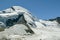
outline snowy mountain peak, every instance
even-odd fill
[[[53,19],[52,19],[49,21],[50,20],[41,20],[43,19],[38,20],[36,17],[32,16],[30,12],[26,9],[20,6],[13,6],[5,10],[1,11],[0,12],[0,40],[60,40],[60,23],[59,25],[60,21],[60,17]],[[53,20],[52,22],[51,20]],[[56,22],[56,20],[57,20],[57,21]],[[58,22],[59,22],[59,23],[58,24]]]
[[[2,13],[8,13],[19,12],[30,12],[28,10],[20,6],[13,6],[5,10],[0,11],[0,15]]]
[[[16,24],[22,24],[26,25],[27,24],[33,26],[31,27],[36,27],[35,23],[34,23],[36,19],[34,18],[28,10],[22,7],[18,6],[14,6],[12,7],[7,9],[0,12],[0,19],[1,23],[4,23],[1,25],[6,25],[1,28],[3,28],[10,27]]]

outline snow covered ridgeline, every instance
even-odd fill
[[[21,23],[23,24],[28,23],[29,23],[29,24],[34,22],[35,20],[31,15],[29,11],[24,8],[18,6],[14,6],[10,8],[2,11],[0,11],[0,19],[1,23],[0,21],[1,25],[4,25],[3,28],[6,28],[6,26],[9,27],[14,25],[18,23],[22,24]],[[29,21],[28,22],[28,20],[29,20]]]
[[[52,21],[46,21],[41,19],[39,20],[31,15],[31,13],[26,9],[19,6],[14,6],[12,7],[2,11],[0,11],[0,32],[1,30],[0,35],[0,40],[60,40],[60,25],[58,21],[60,21],[58,19],[60,18],[58,18],[56,22],[56,19]]]

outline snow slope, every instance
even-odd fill
[[[5,10],[0,11],[0,40],[60,40],[60,24],[55,20],[51,21],[47,20],[48,21],[44,20],[35,18],[37,17],[32,16],[30,12],[26,9],[22,7],[18,6],[14,6]]]

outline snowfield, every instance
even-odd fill
[[[18,6],[14,6],[5,10],[0,11],[0,40],[60,40],[60,25],[56,20],[52,21],[46,20],[48,21],[44,20],[35,18],[37,17],[32,16],[30,12],[26,9],[22,7]]]

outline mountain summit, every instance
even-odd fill
[[[20,6],[13,6],[5,10],[0,11],[0,13],[11,13],[16,11],[16,12],[20,11],[21,12],[30,12],[28,10]]]
[[[59,40],[60,38],[60,23],[57,22],[59,21],[56,21],[56,19],[60,21],[59,18],[56,18],[55,20],[51,19],[46,21],[47,20],[37,19],[36,17],[32,16],[31,12],[24,8],[19,6],[14,6],[12,7],[11,7],[5,10],[0,11],[0,40]],[[54,21],[51,21],[52,20]]]

